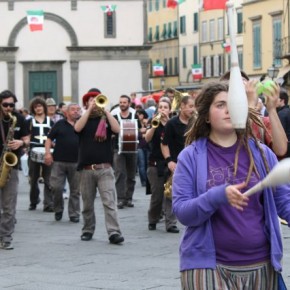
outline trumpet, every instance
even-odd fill
[[[96,95],[95,102],[96,106],[100,108],[104,108],[106,107],[108,103],[108,99],[105,95],[101,94],[100,93],[97,97]]]
[[[160,124],[161,119],[162,115],[161,113],[158,113],[152,120],[151,124],[153,128],[157,128]]]

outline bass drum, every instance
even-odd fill
[[[119,149],[118,154],[125,153],[137,153],[138,143],[138,129],[137,120],[121,120],[120,124],[119,143]]]
[[[36,147],[32,148],[32,149],[30,153],[31,160],[38,163],[44,163],[45,152],[45,148],[43,147]],[[50,149],[50,152],[53,153],[53,149]]]

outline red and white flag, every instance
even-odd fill
[[[193,80],[201,80],[203,76],[202,68],[201,65],[197,64],[193,64],[195,65],[192,65],[192,74]]]
[[[35,11],[30,10],[28,11],[27,12],[27,19],[30,30],[31,31],[42,31],[43,29],[44,15],[43,10],[33,10]]]
[[[153,65],[153,72],[154,76],[163,76],[164,74],[164,69],[162,64],[158,63],[157,63]]]

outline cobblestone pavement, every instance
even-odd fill
[[[82,222],[75,224],[70,222],[67,215],[67,199],[65,203],[65,211],[62,221],[56,223],[53,213],[44,213],[40,204],[36,211],[28,211],[29,200],[27,179],[20,173],[20,184],[17,211],[17,221],[13,244],[15,248],[10,251],[0,250],[0,289],[23,290],[79,290],[100,289],[111,290],[115,289],[122,290],[143,290],[147,289],[162,290],[175,290],[180,289],[178,266],[179,262],[178,253],[178,245],[181,234],[174,234],[166,233],[164,222],[158,223],[156,231],[147,231],[147,213],[150,197],[145,195],[145,190],[138,182],[134,196],[135,207],[119,210],[120,225],[126,242],[122,245],[113,245],[109,244],[104,224],[103,209],[98,195],[95,203],[97,220],[96,230],[92,241],[86,242],[80,240]],[[290,230],[283,225],[284,241],[284,277],[290,290]]]

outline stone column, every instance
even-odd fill
[[[15,61],[9,61],[7,62],[8,74],[8,89],[14,93],[15,93]]]
[[[79,81],[79,62],[74,60],[72,61],[70,61],[71,73],[71,97],[72,95],[71,101],[77,103],[79,103],[78,95],[79,93],[79,85],[78,87]]]
[[[142,77],[142,89],[145,91],[147,91],[149,86],[148,81],[149,83],[149,60],[141,60]]]

